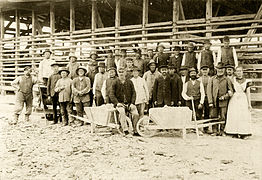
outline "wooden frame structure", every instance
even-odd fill
[[[206,18],[190,19],[185,19],[185,15],[183,9],[182,0],[172,0],[172,21],[149,23],[149,0],[143,0],[142,5],[141,24],[133,25],[121,26],[121,0],[115,0],[115,27],[104,27],[98,11],[97,2],[100,0],[91,0],[92,11],[91,14],[91,25],[90,29],[76,30],[75,0],[57,0],[55,1],[49,1],[50,34],[44,34],[42,30],[42,26],[38,19],[39,17],[36,10],[31,10],[31,35],[27,36],[21,34],[20,24],[23,20],[20,16],[20,8],[14,5],[15,9],[16,7],[14,16],[16,24],[15,37],[9,38],[4,38],[5,33],[4,16],[5,12],[3,6],[0,12],[0,82],[2,90],[9,86],[11,81],[17,76],[21,74],[22,70],[25,65],[30,65],[37,67],[42,58],[40,52],[49,47],[54,53],[54,58],[59,61],[66,62],[68,54],[73,51],[77,52],[80,62],[86,63],[89,57],[90,51],[97,51],[99,55],[99,59],[102,60],[106,57],[106,50],[113,49],[120,49],[124,48],[128,50],[128,53],[132,53],[135,48],[142,48],[143,58],[148,47],[155,47],[158,43],[162,42],[167,44],[165,51],[171,52],[173,46],[180,46],[183,50],[189,40],[194,42],[196,47],[196,51],[200,50],[205,39],[210,39],[213,41],[221,40],[226,33],[232,39],[237,39],[239,40],[230,44],[236,48],[239,60],[243,63],[247,62],[249,69],[260,69],[255,72],[260,72],[262,55],[260,52],[262,51],[262,30],[261,20],[262,12],[262,3],[256,13],[224,16],[217,16],[219,8],[214,12],[212,10],[213,0],[206,0]],[[67,32],[56,32],[56,10],[55,5],[56,1],[64,1],[69,3],[70,8],[70,30]],[[219,42],[213,46],[217,47],[221,45]],[[19,0],[23,2],[32,0]],[[26,44],[26,48],[23,48],[24,44]]]

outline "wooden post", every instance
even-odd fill
[[[15,16],[16,28],[16,35],[15,33],[16,39],[16,43],[14,43],[15,47],[15,77],[19,76],[18,75],[17,72],[18,74],[18,64],[19,52],[18,52],[20,48],[19,49],[19,44],[18,40],[19,42],[20,32],[20,14],[18,10],[16,8],[15,12]]]
[[[54,38],[55,28],[55,4],[52,0],[50,3],[50,23],[51,35],[50,33],[51,40],[51,52],[52,50],[54,54],[54,50],[52,48],[53,47],[55,42],[53,38]]]
[[[210,24],[212,16],[212,0],[207,0],[206,3],[206,23],[207,27],[206,25],[206,30],[210,30],[212,29],[212,25],[211,27]],[[206,37],[211,37],[212,35],[212,33],[211,32],[207,32],[206,35]]]
[[[0,13],[0,82],[1,90],[1,94],[4,94],[3,86],[5,85],[3,81],[4,80],[3,77],[2,72],[3,74],[3,51],[2,53],[3,49],[3,41],[5,29],[4,24],[4,18],[2,10]]]
[[[70,0],[70,41],[74,39],[72,37],[73,31],[75,31],[75,7],[74,0]],[[70,52],[71,51],[75,50],[75,48],[70,48]],[[77,43],[71,43],[72,47],[73,46]]]
[[[177,0],[173,0],[173,33],[177,32],[179,30],[175,27],[177,26],[177,22],[179,19],[179,1]],[[177,42],[172,41],[172,45],[178,44],[177,43]],[[173,35],[173,39],[175,39],[178,37],[175,35]]]
[[[148,24],[148,0],[143,0],[143,7],[142,22],[142,28],[144,29],[146,28],[146,24]],[[145,59],[146,55],[145,56],[147,49],[147,43],[145,43],[143,44],[142,53],[142,59]],[[144,30],[142,32],[143,37],[142,40],[142,41],[146,41],[147,39],[148,38],[144,37],[145,34],[146,36],[147,32],[148,31]]]
[[[97,12],[96,14],[97,6],[96,8],[97,4],[96,0],[92,0],[92,5],[91,20],[91,33],[95,33],[96,26],[97,22],[96,23],[97,19],[96,16]],[[92,39],[91,41],[91,45],[94,45],[95,43],[95,41],[93,40],[95,37],[93,34],[91,38]],[[93,50],[93,47],[92,48]]]
[[[32,42],[32,47],[31,45],[32,49],[32,54],[33,52],[32,57],[32,68],[36,68],[35,65],[35,60],[36,54],[35,56],[36,52],[35,41],[34,41],[36,34],[36,18],[37,18],[36,14],[34,10],[32,10],[32,40],[31,38]]]
[[[115,38],[118,38],[120,35],[118,32],[118,30],[120,26],[120,22],[121,18],[120,20],[121,15],[120,17],[121,11],[121,0],[116,0],[116,4],[115,17]],[[115,48],[115,49],[119,49],[120,48],[119,45],[116,45]],[[120,40],[116,39],[115,42],[117,44],[119,41]]]

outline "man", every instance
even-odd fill
[[[174,52],[170,58],[169,63],[169,65],[174,65],[176,68],[176,72],[179,72],[180,70],[181,65],[183,56],[182,56],[181,52],[180,54],[181,48],[179,46],[175,46],[174,48]]]
[[[59,73],[58,72],[59,68],[59,64],[56,62],[54,62],[51,66],[53,70],[53,74],[48,78],[47,87],[47,92],[48,100],[49,98],[52,102],[53,108],[53,124],[59,123],[58,122],[57,106],[58,104],[58,94],[59,93],[55,92],[55,87],[57,82],[61,77]]]
[[[198,67],[197,67],[200,72],[200,69],[203,65],[208,66],[209,70],[209,75],[212,76],[214,75],[214,61],[216,58],[215,53],[210,50],[211,45],[212,45],[209,40],[205,40],[204,43],[204,50],[202,50],[198,56]]]
[[[189,81],[190,79],[188,75],[188,68],[185,66],[181,66],[180,68],[180,72],[179,72],[182,83],[182,90],[183,92],[183,87],[185,83]],[[186,105],[186,102],[184,98],[182,96],[181,105],[184,106]]]
[[[112,88],[112,84],[115,83],[116,79],[117,81],[117,71],[115,67],[110,67],[107,71],[109,75],[109,78],[105,80],[102,86],[101,90],[102,96],[103,94],[104,101],[106,104],[111,103],[109,97],[109,92]]]
[[[77,62],[77,58],[75,54],[74,53],[70,53],[69,56],[69,64],[66,66],[70,72],[69,77],[70,78],[73,80],[73,79],[77,77],[76,71],[79,66],[80,66]]]
[[[31,73],[31,68],[28,66],[27,65],[24,69],[24,75],[22,76],[17,77],[11,84],[16,90],[16,97],[14,115],[14,120],[9,123],[9,124],[13,125],[17,124],[19,117],[23,109],[25,102],[26,107],[25,116],[25,121],[29,121],[30,120],[29,117],[31,115],[32,111],[32,107],[33,97],[32,93],[33,89],[33,85],[37,83],[37,79],[33,78],[30,73]]]
[[[194,50],[194,46],[192,42],[189,42],[187,46],[187,51],[183,56],[183,57],[182,61],[181,66],[185,66],[189,68],[193,68],[192,67],[196,69],[197,69],[197,59],[196,54]]]
[[[151,59],[153,59],[154,55],[153,50],[152,48],[147,48],[147,56],[145,57],[144,64],[144,70],[145,72],[149,70],[148,64]]]
[[[149,93],[147,85],[145,79],[144,79],[139,76],[139,73],[140,69],[138,67],[134,66],[133,71],[133,77],[131,79],[132,83],[133,82],[136,94],[136,97],[135,104],[137,108],[139,115],[140,118],[144,116],[145,105],[148,104],[149,98]]]
[[[231,81],[233,84],[233,80],[235,76],[234,73],[235,69],[233,65],[227,64],[229,65],[224,66],[226,67],[226,75]]]
[[[174,105],[174,101],[172,91],[173,93],[172,89],[173,85],[171,80],[169,76],[168,75],[168,70],[166,65],[163,65],[159,67],[162,76],[159,76],[155,81],[153,89],[153,101],[155,105],[155,106],[160,107],[168,106],[172,106]]]
[[[172,98],[174,101],[174,106],[180,106],[181,104],[182,98],[181,94],[182,92],[182,88],[183,84],[181,79],[177,73],[176,74],[176,69],[174,65],[172,64],[168,66],[168,73],[172,82],[172,93],[173,97]]]
[[[90,57],[92,62],[96,62],[98,57],[97,52],[96,51],[92,51],[90,54]]]
[[[105,67],[107,68],[112,67],[116,67],[115,63],[115,59],[113,55],[113,51],[112,50],[108,50],[107,55],[107,57],[105,61]]]
[[[127,56],[126,49],[121,49],[120,54],[120,56],[117,62],[116,63],[117,69],[122,68],[126,68],[126,58]]]
[[[156,79],[161,76],[161,74],[156,68],[156,64],[154,60],[152,58],[148,64],[149,69],[143,76],[143,77],[145,80],[146,81],[149,92],[149,107],[150,109],[153,105],[153,90],[154,84]]]
[[[236,51],[234,47],[230,47],[230,41],[228,36],[225,36],[223,39],[223,47],[219,48],[218,50],[217,59],[217,63],[220,62],[221,62],[225,65],[229,64],[235,67],[239,66],[238,65],[238,61]]]
[[[46,49],[43,53],[44,58],[39,64],[39,69],[38,78],[39,82],[44,83],[42,84],[47,85],[48,78],[49,78],[53,71],[52,72],[51,64],[54,63],[54,60],[51,59],[51,56],[52,52],[48,49]]]
[[[204,102],[205,97],[205,93],[203,83],[198,80],[197,79],[197,73],[195,68],[190,68],[189,71],[190,80],[184,84],[184,85],[182,93],[183,98],[186,100],[186,106],[188,106],[191,110],[193,109],[192,105],[192,101],[193,99],[195,109],[196,117],[197,120],[200,120],[202,116],[202,110]]]
[[[104,104],[104,100],[102,96],[101,89],[104,82],[107,78],[108,76],[106,72],[105,71],[105,63],[103,62],[99,62],[98,65],[98,72],[95,76],[93,86],[93,92],[95,101],[97,106],[102,106],[100,105]]]
[[[139,71],[139,76],[142,77],[144,73],[144,62],[142,58],[141,60],[141,51],[142,50],[139,49],[135,50],[135,55],[134,64],[133,62],[134,66],[138,67]]]
[[[134,58],[128,57],[125,59],[126,63],[126,77],[127,79],[131,79],[133,76],[133,68],[134,64],[133,59]]]
[[[76,71],[76,75],[77,73],[78,77],[74,78],[72,84],[73,100],[75,104],[76,108],[77,116],[82,117],[83,117],[84,111],[84,107],[89,107],[91,103],[90,102],[90,96],[89,92],[91,88],[91,86],[90,79],[87,77],[85,75],[87,71],[85,67],[81,66],[79,66]],[[77,125],[82,126],[84,122],[80,121],[75,121]]]
[[[157,47],[157,51],[158,51],[153,58],[153,59],[156,63],[158,67],[162,66],[163,65],[167,66],[169,59],[169,54],[165,53],[164,52],[165,47],[164,45],[160,43]]]
[[[73,118],[68,115],[72,113],[72,91],[72,80],[68,77],[69,73],[70,73],[68,69],[64,67],[61,67],[59,70],[59,74],[61,75],[61,79],[58,80],[55,87],[55,92],[59,93],[59,100],[61,111],[62,120],[63,126],[65,126],[73,122]]]
[[[136,126],[139,116],[137,109],[135,105],[136,95],[134,86],[131,80],[127,79],[126,78],[126,73],[124,68],[119,68],[118,73],[119,78],[112,84],[111,89],[109,92],[109,98],[110,100],[114,105],[119,113],[119,120],[122,128],[125,135],[132,134],[133,129],[131,124],[129,124],[129,128],[128,129],[126,112],[130,113],[132,117],[133,126],[136,133]]]
[[[97,68],[97,63],[93,61],[89,61],[88,64],[89,70],[86,75],[90,80],[91,86],[92,88],[93,86],[96,73],[97,75],[97,70],[96,66]],[[89,93],[90,95],[90,100],[91,106],[93,105],[94,95],[91,89]]]
[[[225,68],[224,66],[220,61],[216,67],[217,73],[217,75],[213,76],[210,80],[207,87],[207,94],[208,98],[209,106],[211,110],[210,114],[211,118],[219,118],[220,121],[225,121],[226,117],[228,102],[230,98],[233,94],[232,82],[225,75]],[[224,125],[221,125],[219,131],[218,126],[213,126],[214,135],[224,135]]]

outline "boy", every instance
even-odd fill
[[[144,116],[145,105],[148,104],[149,98],[149,93],[147,85],[145,79],[141,78],[139,75],[139,73],[140,69],[138,67],[134,66],[133,71],[133,78],[131,78],[132,83],[133,82],[136,94],[136,97],[135,104],[137,108],[139,115],[140,118]]]
[[[235,67],[239,66],[238,65],[238,61],[236,51],[234,47],[230,47],[230,41],[228,36],[225,36],[223,39],[223,43],[224,45],[218,49],[217,59],[217,63],[220,62],[224,65],[230,64],[231,65]]]
[[[79,76],[75,78],[74,79],[72,83],[73,100],[76,106],[77,116],[82,117],[83,117],[84,109],[84,107],[89,107],[90,105],[90,97],[89,92],[91,88],[91,86],[90,79],[87,77],[85,75],[87,71],[85,67],[81,66],[80,65],[76,71],[76,74]],[[84,123],[81,121],[76,121],[76,124],[81,126]]]
[[[51,56],[52,52],[48,49],[46,49],[43,53],[44,58],[39,64],[39,70],[38,77],[39,81],[43,83],[45,85],[47,85],[47,82],[49,77],[52,73],[52,71],[51,64],[55,61],[51,59]]]
[[[104,82],[101,90],[102,96],[103,94],[104,101],[106,104],[110,103],[109,98],[109,92],[113,83],[117,80],[117,72],[115,67],[112,67],[107,70],[109,75],[109,76]]]
[[[153,60],[154,54],[153,49],[152,48],[148,48],[147,50],[147,54],[144,61],[144,70],[145,72],[149,70],[148,63],[149,63],[152,58]]]
[[[209,40],[205,40],[204,43],[204,50],[201,51],[198,57],[198,70],[200,70],[200,69],[203,65],[208,66],[209,70],[209,75],[212,76],[214,75],[214,67],[215,53],[210,50],[210,46],[212,45]]]
[[[142,50],[139,49],[135,50],[135,55],[134,64],[133,62],[134,66],[138,67],[139,71],[139,76],[142,77],[144,73],[144,62],[142,58],[141,60],[141,51]]]
[[[159,76],[155,81],[153,91],[153,101],[156,107],[162,107],[166,105],[169,106],[173,106],[174,104],[172,90],[173,85],[171,80],[167,73],[168,71],[166,64],[159,67],[162,76]]]
[[[132,58],[128,57],[127,59],[126,57],[126,77],[127,79],[131,79],[133,76],[133,69],[134,63]]]
[[[181,66],[182,60],[183,57],[181,53],[180,54],[181,48],[179,46],[175,46],[174,49],[174,54],[171,55],[173,56],[171,56],[169,61],[169,65],[174,65],[176,68],[176,72],[179,72]]]
[[[69,61],[70,61],[68,65],[66,66],[70,72],[69,77],[70,78],[73,80],[76,76],[77,78],[76,70],[79,66],[79,64],[77,62],[77,58],[75,54],[74,53],[70,53],[69,56]]]
[[[158,67],[162,66],[163,65],[167,66],[169,59],[169,54],[165,53],[164,52],[165,47],[164,45],[160,43],[157,47],[157,51],[158,51],[153,58],[153,59],[156,63]]]
[[[72,99],[72,80],[68,77],[69,73],[70,73],[68,69],[64,67],[61,67],[58,72],[61,76],[61,79],[58,80],[55,87],[55,92],[59,93],[58,98],[60,104],[62,120],[63,126],[65,126],[71,123],[72,123],[73,118],[71,116],[67,116],[72,113],[71,105]]]
[[[194,51],[194,46],[192,42],[189,42],[187,46],[187,51],[183,56],[183,57],[182,61],[181,66],[186,66],[188,68],[192,68],[192,67],[196,69],[197,67],[197,62],[196,53]]]
[[[55,87],[57,82],[61,77],[59,73],[58,74],[59,64],[55,62],[51,65],[51,66],[53,70],[53,74],[48,78],[47,86],[47,90],[48,100],[49,98],[52,102],[53,108],[53,124],[56,124],[58,121],[57,109],[58,101],[58,94],[59,93],[55,92]]]
[[[105,61],[105,67],[107,68],[112,67],[116,67],[115,63],[115,59],[113,55],[113,51],[112,50],[108,50],[107,56],[108,55],[106,60]]]
[[[97,106],[102,106],[100,105],[104,104],[104,100],[102,96],[101,89],[104,82],[107,78],[108,76],[106,72],[105,71],[105,63],[103,62],[99,62],[98,67],[98,72],[95,76],[94,80],[93,89],[94,98]]]
[[[14,120],[8,124],[14,125],[17,124],[19,117],[19,116],[23,109],[24,103],[26,104],[25,121],[29,121],[30,120],[29,117],[31,115],[32,111],[32,107],[33,97],[32,93],[33,89],[33,85],[37,83],[37,79],[33,78],[30,73],[31,73],[31,68],[28,66],[27,65],[24,69],[24,75],[22,76],[17,77],[12,83],[11,85],[16,89],[16,98],[14,114]]]
[[[173,92],[172,93],[173,97],[172,98],[174,101],[174,106],[180,106],[181,104],[182,96],[181,98],[182,88],[182,84],[183,84],[181,79],[177,73],[176,74],[176,69],[174,65],[172,64],[168,66],[168,73],[169,75],[173,86],[172,89]]]
[[[226,117],[228,102],[230,98],[233,94],[232,82],[225,76],[225,68],[224,66],[220,61],[216,67],[217,73],[217,75],[213,76],[210,80],[207,87],[207,93],[209,105],[211,111],[210,114],[211,118],[219,118],[220,121],[225,121]],[[225,135],[224,132],[224,125],[221,125],[219,130],[217,125],[213,127],[214,135]]]
[[[197,79],[197,73],[195,68],[190,68],[189,71],[190,80],[184,84],[184,85],[182,93],[183,98],[186,100],[186,106],[188,106],[192,111],[192,101],[190,100],[193,100],[195,108],[197,121],[198,120],[201,119],[202,115],[202,110],[204,102],[205,97],[205,93],[203,83],[198,80]]]

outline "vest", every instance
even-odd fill
[[[23,94],[28,94],[32,93],[33,83],[32,77],[31,76],[28,78],[27,79],[24,75],[23,77],[22,75],[21,80],[19,83],[20,92],[25,93]]]
[[[213,68],[214,67],[214,63],[212,51],[210,50],[203,50],[201,53],[201,58],[200,67],[204,66],[202,65],[206,65],[210,68]]]
[[[190,98],[191,96],[194,97],[194,100],[200,99],[201,95],[200,90],[200,81],[198,80],[196,80],[194,85],[193,86],[192,81],[188,81],[187,84],[188,82],[187,87],[187,91],[186,93]]]
[[[226,65],[229,64],[235,66],[235,64],[233,56],[233,48],[231,47],[227,48],[221,47],[221,62]]]
[[[185,55],[185,66],[189,67],[187,68],[193,68],[191,67],[197,68],[197,64],[196,53],[194,52],[186,52]]]

